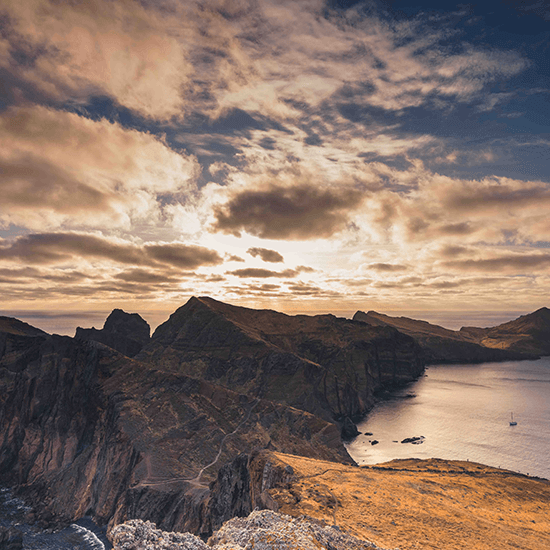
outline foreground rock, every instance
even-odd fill
[[[550,354],[550,310],[543,308],[535,312],[499,326],[491,328],[464,327],[457,331],[450,330],[424,321],[411,319],[404,317],[392,317],[372,311],[366,313],[359,311],[354,315],[353,319],[371,326],[390,326],[416,339],[422,347],[427,364],[454,363],[473,363],[514,360],[533,359]]]
[[[7,528],[0,526],[0,549],[5,550],[22,550],[23,546],[23,533],[19,530],[15,528]]]
[[[152,523],[133,520],[114,528],[111,535],[115,550],[284,550],[383,550],[372,543],[360,540],[320,521],[305,517],[294,518],[270,511],[255,511],[246,518],[236,518],[225,523],[222,528],[213,535],[206,544],[196,537],[187,533],[168,533],[158,530]]]

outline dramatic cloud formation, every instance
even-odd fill
[[[283,256],[276,251],[263,248],[255,247],[247,249],[247,253],[254,257],[259,257],[265,262],[269,262],[273,263],[284,262]]]
[[[116,264],[122,264],[158,266],[162,265],[187,269],[194,269],[202,265],[220,265],[223,261],[218,252],[200,246],[177,243],[147,243],[140,245],[117,239],[109,239],[95,235],[74,233],[46,233],[44,234],[34,234],[18,238],[10,243],[0,242],[0,259],[18,261],[34,264],[65,264],[80,259],[98,259],[107,260]]]
[[[350,316],[356,309],[405,310],[506,309],[526,312],[541,306],[550,292],[548,249],[550,245],[550,165],[548,158],[550,117],[545,107],[550,83],[545,47],[550,39],[545,12],[537,5],[491,1],[470,5],[450,3],[437,9],[424,2],[331,2],[324,0],[216,0],[108,1],[5,0],[0,9],[0,282],[4,307],[16,311],[63,308],[107,310],[113,306],[168,313],[192,294],[207,294],[248,305],[295,311],[338,311]]]
[[[320,189],[311,185],[300,185],[293,187],[282,187],[271,185],[264,189],[251,189],[240,191],[225,204],[216,208],[214,229],[240,236],[241,230],[266,239],[287,239],[296,240],[326,238],[345,228],[349,218],[349,212],[357,208],[361,201],[361,193],[353,189]]]

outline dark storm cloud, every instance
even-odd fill
[[[188,269],[192,269],[202,265],[216,265],[222,263],[222,259],[216,251],[204,247],[187,245],[183,244],[173,243],[171,244],[145,245],[144,250],[148,257],[160,263]]]
[[[37,264],[50,264],[68,261],[74,258],[95,258],[104,259],[123,264],[156,266],[163,265],[188,269],[194,269],[202,265],[218,265],[224,261],[216,251],[201,246],[169,243],[138,245],[133,243],[108,239],[95,235],[75,233],[44,233],[22,236],[10,242],[4,241],[0,242],[0,259],[17,260]]]
[[[247,253],[254,257],[258,256],[265,262],[269,262],[273,263],[284,262],[284,258],[281,254],[274,250],[266,249],[264,248],[254,247],[248,249]]]
[[[242,231],[264,238],[291,240],[325,238],[330,236],[346,227],[350,213],[359,207],[363,196],[358,190],[349,188],[323,189],[310,185],[302,184],[292,187],[285,187],[273,185],[264,190],[248,189],[235,193],[226,204],[216,207],[214,211],[216,220],[214,230],[239,236]]]

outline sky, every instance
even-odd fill
[[[154,327],[191,296],[207,295],[233,304],[296,313],[330,312],[347,317],[360,310],[419,317],[455,328],[467,323],[487,327],[550,304],[550,5],[543,0],[484,1],[475,4],[405,0],[360,2],[341,0],[2,0],[0,14],[0,314],[18,317],[44,329],[72,335],[76,326],[99,326],[112,308],[141,313]]]

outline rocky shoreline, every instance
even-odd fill
[[[152,521],[162,532],[189,532],[205,542],[234,517],[246,517],[258,510],[310,516],[344,528],[337,516],[346,511],[338,482],[320,491],[313,486],[310,497],[324,506],[322,515],[298,489],[309,474],[300,473],[299,456],[330,471],[353,468],[352,478],[362,469],[355,467],[341,440],[358,435],[354,421],[364,415],[378,399],[423,375],[424,351],[414,338],[389,326],[376,326],[331,316],[288,316],[277,312],[236,307],[207,298],[192,298],[150,336],[148,325],[138,316],[115,310],[101,330],[79,328],[75,338],[50,335],[14,319],[0,318],[0,482],[15,488],[19,496],[34,504],[34,522],[49,528],[61,528],[86,515],[112,531],[129,520]],[[393,545],[392,539],[378,539],[357,528],[346,533],[365,546],[370,539],[385,548]],[[424,439],[416,435],[401,443],[420,444]],[[267,515],[273,523],[291,521]],[[322,544],[316,538],[303,545]]]

